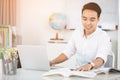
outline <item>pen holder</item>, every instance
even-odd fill
[[[17,67],[18,57],[17,50],[16,50],[12,48],[1,48],[0,52],[2,59],[2,71],[3,75],[15,75],[17,72]]]

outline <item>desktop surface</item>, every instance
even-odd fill
[[[43,77],[42,74],[43,74],[47,71],[42,71],[32,70],[18,69],[17,71],[17,75],[3,76],[0,74],[0,80],[82,80],[80,79],[85,80],[119,80],[120,78],[120,74],[115,73],[117,74],[100,74],[98,75],[94,78],[90,78],[76,77],[68,77],[70,78],[59,76],[49,76]]]

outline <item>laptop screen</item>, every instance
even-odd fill
[[[27,69],[40,70],[50,70],[49,62],[46,49],[46,46],[42,45],[19,45],[17,46],[19,57],[20,57],[21,65],[23,69]]]

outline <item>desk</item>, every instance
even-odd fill
[[[45,77],[40,76],[44,73],[46,72],[44,71],[40,71],[30,70],[18,69],[17,74],[16,76],[9,76],[2,78],[2,75],[0,75],[0,80],[119,80],[120,78],[120,74],[108,74],[104,75],[106,74],[98,75],[94,78],[91,79],[89,78],[73,77],[65,78],[61,76],[51,76],[47,77],[49,76]]]

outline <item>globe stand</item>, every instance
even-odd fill
[[[51,38],[50,40],[65,40],[63,38],[59,38],[59,35],[57,31],[56,36],[55,38]]]

